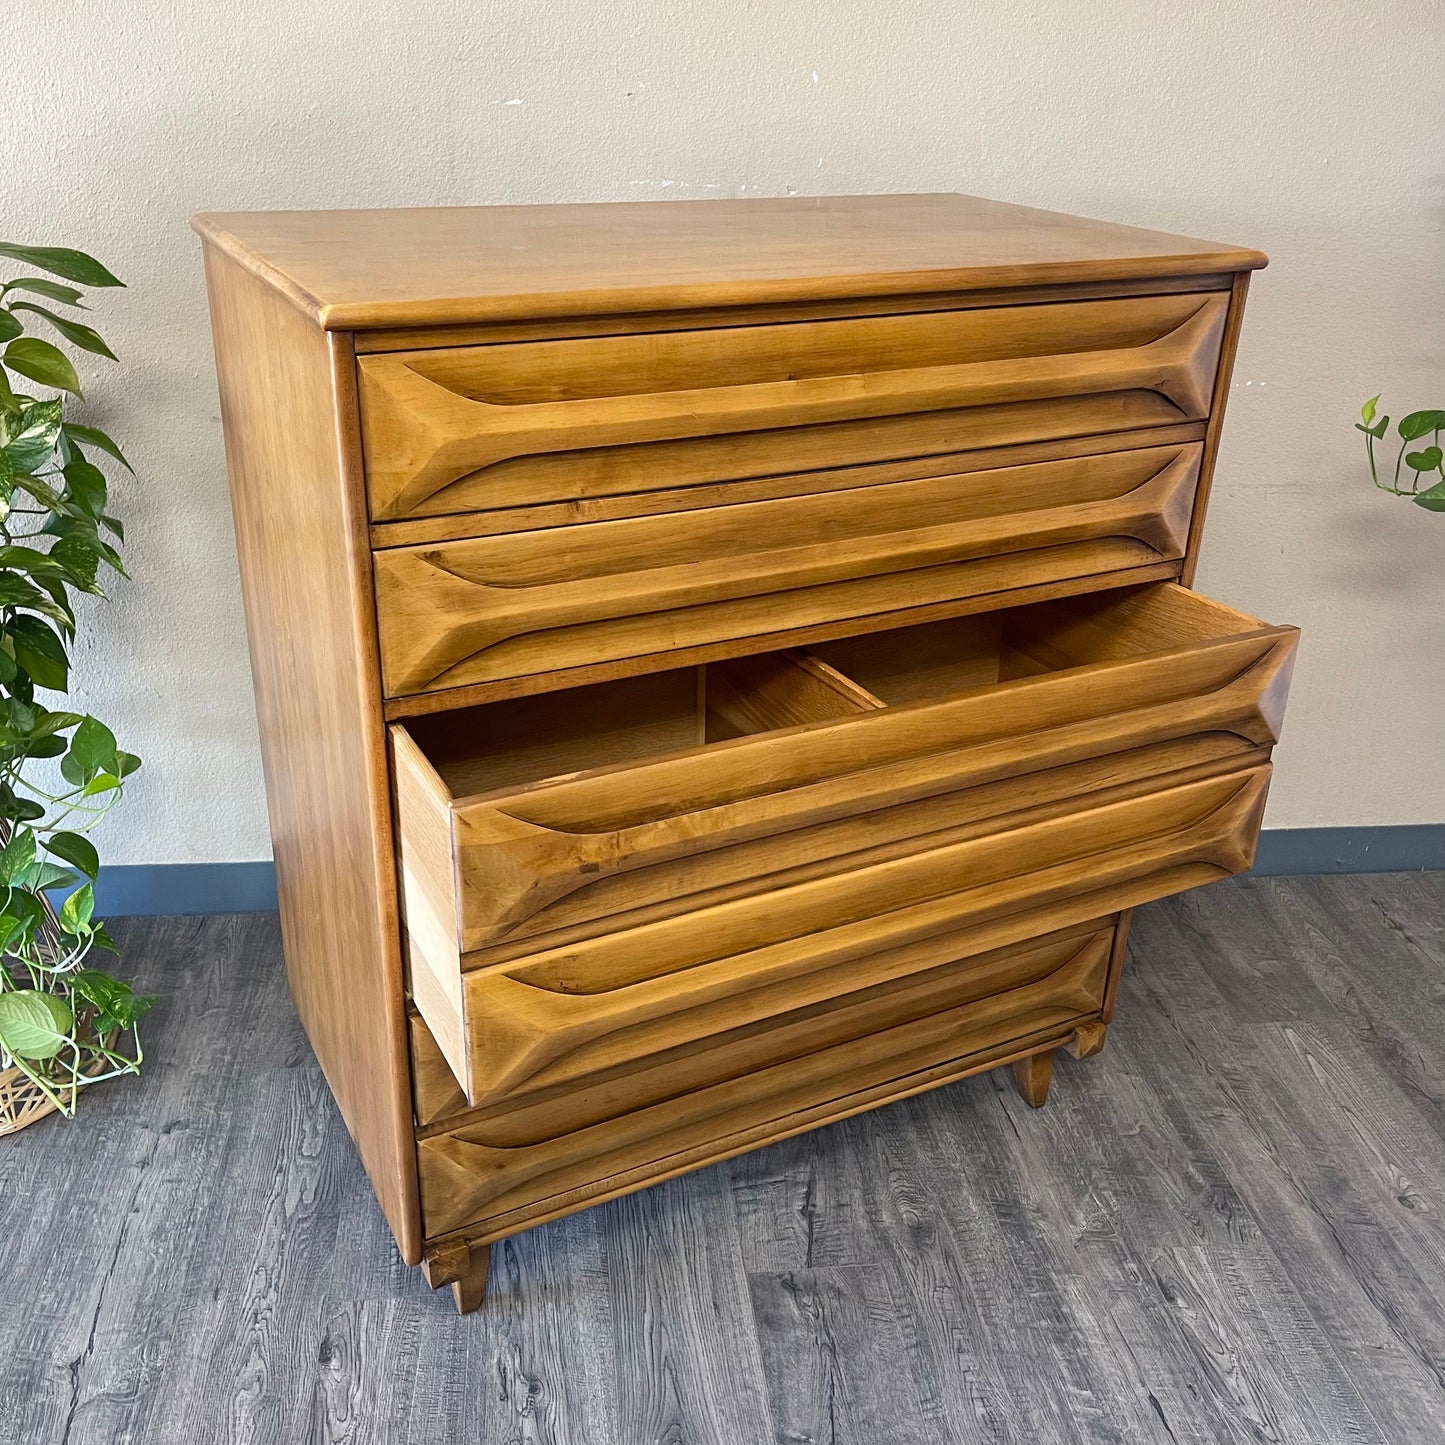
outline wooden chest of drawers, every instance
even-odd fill
[[[955,196],[201,216],[291,992],[405,1258],[476,1306],[492,1240],[681,1171],[979,1070],[1010,1062],[1029,1102],[1043,1103],[1054,1049],[1095,1052],[1110,1017],[1131,907],[1250,866],[1296,638],[1189,591],[1248,275],[1260,253]]]

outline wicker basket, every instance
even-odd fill
[[[27,1126],[56,1111],[57,1105],[19,1069],[13,1067],[0,1072],[0,1137],[16,1133]],[[73,1107],[76,1089],[73,1085],[70,1089],[57,1089],[69,1106]],[[93,1076],[105,1071],[107,1065],[103,1059],[97,1061],[85,1072]]]
[[[56,1105],[19,1069],[14,1067],[0,1072],[0,1136],[14,1133],[56,1110]]]

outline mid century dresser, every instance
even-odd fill
[[[1029,1104],[1045,1100],[1054,1052],[1095,1053],[1112,1013],[1130,908],[1250,866],[1296,638],[1190,590],[1248,277],[1260,252],[952,195],[615,205],[225,214],[200,216],[291,993],[405,1259],[476,1307],[492,1241],[671,1175],[974,1072],[1009,1063]]]

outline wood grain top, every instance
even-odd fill
[[[1259,251],[956,194],[909,195],[413,209],[205,213],[191,223],[204,238],[281,292],[327,330],[346,330],[799,301],[1216,273],[1262,268],[1267,258]]]

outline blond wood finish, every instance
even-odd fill
[[[1180,576],[1185,586],[1192,585],[1196,574],[1215,460],[1219,447],[1249,283],[1249,272],[1239,272],[1234,279],[1228,317],[1217,370],[1204,449],[1201,485],[1197,488],[1184,568]]]
[[[1269,745],[1277,738],[1297,635],[1291,628],[1272,628],[1178,588],[1164,585],[1005,614],[1012,639],[1029,650],[1051,649],[1056,668],[998,683],[1006,659],[1000,631],[994,630],[989,673],[959,659],[977,645],[978,627],[962,622],[934,626],[930,650],[954,684],[939,695],[883,710],[873,693],[900,683],[871,676],[859,643],[829,673],[849,679],[848,690],[822,689],[811,704],[821,725],[741,739],[660,759],[602,757],[603,766],[509,792],[456,797],[409,737],[398,768],[416,770],[439,798],[452,795],[451,807],[413,816],[401,800],[402,848],[430,852],[460,883],[437,916],[458,952],[593,919],[601,926],[618,913],[671,899],[677,907],[711,882],[705,853],[748,845],[747,876],[768,880],[806,848],[816,858],[860,847],[844,832],[832,850],[798,832],[869,814],[867,839],[882,842],[888,827],[877,813],[1011,777],[1204,734],[1230,734],[1236,749]],[[714,665],[711,693],[745,691],[768,662]],[[752,711],[751,724],[805,723],[796,697],[790,713]],[[907,651],[907,632],[875,639],[877,656],[888,661]],[[572,767],[587,762],[585,717],[573,741]],[[442,765],[453,779],[486,783],[485,773],[460,774],[451,760]],[[936,813],[921,815],[919,833],[944,825]],[[450,841],[434,836],[438,823],[450,828]]]
[[[1083,1023],[1077,1028],[1065,1046],[1068,1053],[1076,1059],[1086,1059],[1098,1053],[1103,1047],[1107,1030],[1107,1021],[1102,1019]]]
[[[1247,281],[1260,253],[948,195],[738,203],[202,217],[292,992],[403,1251],[468,1312],[483,1299],[491,1240],[681,1171],[981,1069],[1010,1064],[1028,1102],[1043,1104],[1057,1049],[1085,1058],[1103,1046],[1135,905],[1249,866],[1296,639],[1171,584],[1192,577]]]
[[[1013,1037],[1010,1041],[860,1088],[818,1104],[810,1104],[764,1122],[747,1125],[684,1148],[660,1161],[637,1165],[550,1196],[543,1202],[488,1215],[484,1222],[437,1236],[427,1245],[428,1252],[448,1249],[456,1239],[476,1243],[493,1241],[685,1173],[847,1117],[936,1088],[974,1074],[1011,1064],[1013,1060],[1044,1047],[1060,1047],[1073,1033],[1067,1024]]]
[[[1125,910],[1120,913],[1115,931],[1114,944],[1101,1019],[1106,1025],[1112,1020],[1123,968],[1127,955],[1132,915],[1132,910]]]
[[[988,996],[822,1050],[755,1068],[736,1078],[559,1134],[533,1111],[495,1112],[451,1131],[424,1137],[419,1143],[424,1218],[429,1235],[485,1224],[493,1217],[523,1207],[544,1208],[550,1198],[646,1163],[665,1168],[669,1156],[706,1142],[724,1142],[731,1131],[768,1123],[837,1098],[842,1080],[848,1092],[897,1079],[1037,1033],[1070,1031],[1078,1019],[1098,1012],[1107,968],[1107,938],[1101,944],[1085,940],[1059,961],[1053,948],[1020,950],[1017,981]]]
[[[498,321],[482,324],[358,331],[352,335],[356,355],[542,340],[706,329],[719,326],[762,325],[787,322],[1036,304],[1049,301],[1110,299],[1123,296],[1230,290],[1234,275],[1221,273],[1045,286],[1007,287],[970,291],[842,298],[825,301],[765,304],[602,315],[586,314],[518,321]]]
[[[580,527],[560,539],[551,532],[522,533],[377,553],[376,580],[384,679],[391,695],[460,685],[748,638],[763,646],[776,629],[911,608],[992,589],[1003,564],[1019,584],[1060,563],[1082,573],[1182,558],[1200,460],[1196,445],[1059,461]]]
[[[757,995],[743,1000],[736,1013],[715,1007],[714,1027],[691,1036],[674,1027],[675,1042],[649,1051],[637,1031],[613,1037],[610,1062],[599,1062],[609,1050],[590,1048],[585,1059],[495,1099],[473,1104],[452,1081],[429,1080],[427,1135],[504,1116],[517,1138],[541,1138],[564,1133],[733,1079],[756,1069],[871,1035],[881,1027],[929,1017],[941,1010],[988,998],[1029,978],[1042,977],[1079,950],[1087,938],[1096,937],[1107,955],[1113,935],[1107,919],[1079,919],[1082,909],[1049,908],[925,932],[910,941],[881,944],[868,956],[864,929],[834,939],[835,953],[851,947],[853,954],[831,971],[836,988],[808,1004],[808,984],[802,976],[771,990],[772,1011],[759,1010]],[[440,1055],[439,1046],[419,1016],[415,1023],[428,1039],[427,1059]],[[881,939],[890,931],[885,919],[869,935]]]
[[[448,1011],[433,1021],[431,998],[416,1000],[473,1103],[569,1081],[791,1009],[816,1006],[905,968],[896,951],[918,968],[938,962],[931,946],[913,947],[920,940],[1048,901],[1060,909],[1055,926],[1146,902],[1187,885],[1237,873],[1250,865],[1269,769],[1257,767],[1169,787],[1126,788],[1074,803],[1044,802],[932,837],[927,847],[835,877],[806,881],[524,957],[509,963],[461,972],[461,1023]],[[429,930],[413,932],[413,969],[431,946]],[[437,973],[451,975],[451,955],[428,960]],[[457,1034],[464,1036],[464,1054],[450,1051]]]
[[[351,363],[345,347],[311,327],[282,299],[212,251],[206,269],[246,616],[291,994],[404,1257],[413,1264],[421,1257],[416,1180],[409,1116],[406,1042],[376,645],[367,570],[365,525],[355,484],[356,447]]]
[[[1258,251],[954,194],[630,204],[207,214],[192,222],[203,236],[270,284],[328,330],[461,325],[487,321],[747,305],[1233,272],[1265,265]]]
[[[1015,1060],[1012,1065],[1012,1071],[1020,1096],[1033,1108],[1041,1108],[1046,1103],[1052,1074],[1054,1051],[1050,1049]]]
[[[1051,920],[1066,916],[1055,909],[1009,914],[967,927],[935,934],[876,959],[868,971],[879,980],[828,1002],[730,1028],[692,1045],[591,1075],[584,1095],[571,1082],[528,1091],[505,1103],[476,1107],[469,1102],[424,1018],[414,1011],[410,1019],[418,1124],[426,1135],[456,1128],[468,1119],[485,1119],[499,1112],[531,1120],[532,1131],[567,1130],[731,1078],[754,1068],[865,1036],[884,1024],[901,1023],[996,992],[1002,982],[1018,977],[1019,958],[1053,950],[1058,961],[1072,955],[1086,939],[1098,935],[1109,952],[1110,977],[1118,954],[1116,915],[1055,928]]]
[[[489,1273],[491,1248],[488,1244],[469,1245],[466,1241],[457,1240],[444,1243],[429,1250],[421,1262],[429,1285],[436,1289],[450,1283],[457,1312],[463,1314],[474,1312],[480,1305],[484,1296]]]
[[[1075,437],[938,454],[879,463],[857,464],[715,483],[573,499],[560,503],[468,512],[372,524],[372,545],[379,550],[583,524],[701,510],[750,502],[850,490],[886,482],[909,481],[1109,453],[1203,441],[1207,424],[1197,422],[1122,431],[1101,436]]]
[[[372,517],[383,520],[425,513],[518,506],[759,476],[775,472],[1196,420],[1206,417],[1228,302],[1222,294],[1179,295],[695,331],[644,337],[609,337],[368,356],[359,362]]]
[[[711,742],[834,719],[851,718],[882,705],[876,697],[820,659],[804,651],[759,654],[702,669],[703,741]]]
[[[1111,541],[1085,544],[1067,544],[1025,554],[1026,572],[1021,580],[1015,555],[979,559],[960,569],[968,584],[964,594],[942,603],[915,606],[767,633],[769,647],[792,648],[949,618],[964,617],[1013,606],[1178,578],[1181,561],[1129,566],[1120,553],[1129,545]],[[763,643],[752,636],[729,641],[681,647],[662,656],[649,654],[542,673],[529,673],[499,680],[389,698],[384,702],[384,714],[389,721],[453,712],[479,704],[574,689],[600,682],[650,675],[660,666],[681,667],[754,654]]]

